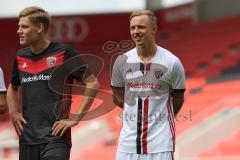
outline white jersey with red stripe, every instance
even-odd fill
[[[0,66],[0,92],[6,92],[6,86],[5,88],[4,77],[3,72]]]
[[[145,64],[139,58],[135,48],[118,57],[115,62],[113,67],[111,83],[112,87],[125,87],[124,104],[124,108],[122,118],[123,123],[120,135],[118,147],[119,152],[143,154],[164,152],[169,151],[174,151],[175,143],[175,131],[173,110],[171,97],[170,94],[173,91],[185,91],[185,76],[183,67],[179,59],[169,51],[163,48],[158,46],[156,54],[149,63]]]

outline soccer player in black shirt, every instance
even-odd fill
[[[19,160],[68,160],[70,156],[71,140],[71,135],[70,131],[72,127],[78,124],[81,119],[90,107],[97,93],[98,83],[95,77],[86,66],[74,49],[68,45],[60,44],[52,42],[48,39],[47,34],[50,23],[50,17],[48,13],[41,8],[33,6],[34,7],[28,7],[22,10],[19,15],[19,28],[18,30],[20,45],[28,46],[18,51],[15,58],[11,80],[7,93],[7,100],[9,108],[9,114],[16,131],[19,136]],[[83,98],[80,104],[78,112],[73,116],[69,115],[69,109],[71,105],[71,85],[75,79],[85,86]],[[20,91],[20,86],[22,91],[22,114],[18,110],[19,101],[18,96]],[[73,66],[78,68],[70,68]]]

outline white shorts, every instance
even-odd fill
[[[170,151],[168,152],[163,152],[148,154],[139,154],[131,153],[117,152],[116,155],[116,160],[174,160],[174,156],[172,151],[171,153]]]

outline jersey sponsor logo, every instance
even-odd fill
[[[46,62],[49,67],[53,67],[55,65],[56,61],[56,57],[47,57],[46,60]]]
[[[38,75],[35,75],[31,77],[30,76],[26,78],[24,77],[22,77],[22,81],[20,82],[25,83],[33,82],[41,80],[45,81],[46,80],[51,80],[51,75],[46,75],[46,76],[42,74]]]
[[[136,88],[151,89],[160,89],[161,87],[161,85],[156,85],[152,83],[128,83],[127,87],[128,86],[130,88]]]

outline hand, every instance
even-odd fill
[[[26,121],[23,117],[21,113],[15,112],[17,113],[11,113],[10,116],[11,119],[14,127],[16,131],[18,136],[20,136],[23,131],[23,128],[22,123],[26,124]]]
[[[65,119],[55,122],[55,123],[52,128],[52,135],[56,136],[59,135],[59,132],[61,137],[66,131],[67,130],[71,128],[72,127],[76,126],[79,122],[80,121],[72,119],[68,118],[70,119]]]

